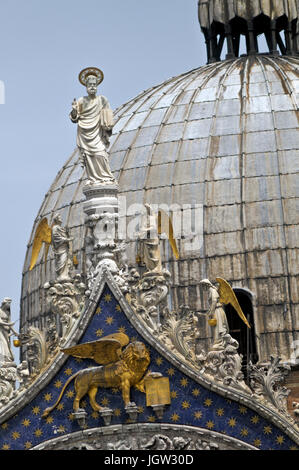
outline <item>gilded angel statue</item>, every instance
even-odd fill
[[[62,220],[60,215],[56,213],[51,226],[49,226],[47,218],[43,218],[38,225],[35,234],[32,249],[32,253],[29,270],[31,271],[34,267],[36,263],[43,244],[45,244],[45,267],[49,247],[51,244],[54,254],[55,261],[56,281],[69,280],[69,272],[72,265],[72,245],[71,243],[73,239],[69,237],[66,228],[62,227]]]
[[[209,300],[208,321],[213,333],[213,339],[212,350],[219,350],[224,349],[226,345],[225,343],[226,337],[229,333],[229,327],[225,311],[223,305],[231,304],[239,316],[249,329],[250,325],[243,312],[236,296],[233,290],[227,281],[221,278],[216,278],[219,287],[214,286],[208,279],[200,280],[200,285],[207,289],[209,294]]]

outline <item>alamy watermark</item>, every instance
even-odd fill
[[[110,238],[116,238],[120,241],[130,241],[146,238],[154,239],[159,231],[159,238],[175,240],[184,240],[184,253],[196,252],[200,250],[203,244],[203,205],[199,204],[152,204],[148,207],[146,204],[136,203],[127,205],[127,201],[125,196],[118,196],[118,214],[117,218],[111,217],[111,213],[103,213],[99,222],[97,233],[103,235],[103,239],[107,237],[107,230]],[[99,230],[100,224],[102,228]]]
[[[3,81],[1,79],[0,81],[0,104],[5,104],[5,86]]]

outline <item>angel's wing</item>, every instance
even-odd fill
[[[225,280],[221,278],[216,278],[216,280],[219,284],[219,292],[220,296],[219,301],[224,304],[231,304],[238,314],[239,316],[249,329],[250,328],[251,328],[241,308],[237,298],[234,292],[229,283]]]
[[[52,236],[52,232],[51,228],[48,224],[47,218],[43,218],[39,223],[35,232],[33,244],[32,248],[32,252],[29,270],[31,271],[35,265],[37,260],[43,243],[45,243],[47,248],[48,248],[51,242]]]
[[[158,216],[158,233],[160,234],[165,233],[168,237],[173,253],[176,259],[179,259],[179,252],[177,246],[176,240],[174,238],[173,227],[171,219],[164,211],[160,210],[159,209]]]
[[[119,360],[123,347],[129,343],[129,338],[126,334],[122,333],[114,333],[103,338],[92,342],[81,344],[68,348],[61,350],[65,353],[78,358],[87,358],[92,359],[99,364],[106,364],[115,362]]]

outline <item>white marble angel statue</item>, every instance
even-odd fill
[[[71,277],[69,272],[72,265],[71,257],[72,259],[71,250],[71,243],[73,239],[69,237],[67,231],[62,225],[62,221],[61,217],[58,213],[53,219],[52,232],[52,246],[54,254],[55,260],[55,269],[57,277],[56,281],[67,280]]]
[[[249,329],[250,326],[241,308],[233,290],[226,280],[219,278],[215,278],[218,283],[218,287],[214,286],[208,279],[203,279],[199,284],[208,290],[209,310],[207,311],[209,324],[212,329],[212,335],[213,339],[212,350],[220,350],[225,349],[228,336],[229,338],[229,327],[225,311],[223,305],[230,304],[234,307],[234,309]]]
[[[11,300],[10,298],[4,298],[0,308],[0,364],[14,363],[14,358],[11,347],[10,340],[11,335],[19,336],[18,335],[13,328],[14,323],[11,320],[10,310]]]
[[[87,96],[82,97],[72,102],[72,110],[70,114],[70,118],[73,123],[77,123],[77,146],[80,152],[81,158],[87,173],[88,180],[88,184],[101,183],[115,183],[115,179],[110,169],[107,150],[109,146],[109,141],[114,123],[113,118],[113,112],[110,107],[108,100],[103,96],[97,94],[97,88],[103,79],[103,72],[96,68],[86,68],[80,72],[79,77],[80,83],[86,86]]]

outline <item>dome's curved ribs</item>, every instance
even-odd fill
[[[195,81],[198,76],[198,71],[201,69],[196,69],[188,74],[188,81],[186,75],[176,83],[174,87],[171,88],[171,91],[175,90],[178,86],[180,89],[179,93],[169,107],[164,115],[163,119],[160,124],[155,140],[152,147],[151,154],[151,158],[155,152],[157,145],[157,141],[159,138],[163,129],[167,122],[170,114],[171,114],[174,104],[180,97],[184,92],[187,86],[188,86],[194,81]],[[145,178],[145,189],[151,189],[147,186],[149,175],[149,167],[151,167],[151,163],[148,167]],[[181,82],[187,81],[184,87],[181,87]],[[171,182],[164,186],[173,186],[173,182]],[[145,195],[144,196],[144,202],[151,202],[146,200]],[[163,97],[160,97],[156,104],[160,101]],[[192,75],[190,79],[190,74]]]
[[[160,85],[160,86],[155,88],[155,91],[148,96],[146,100],[141,103],[136,110],[137,111],[143,106],[145,102],[153,96],[158,90],[162,90],[165,86],[170,85],[171,82],[174,82],[174,84],[168,87],[166,91],[159,96],[150,107],[148,112],[146,116],[143,120],[141,124],[140,124],[130,145],[126,152],[123,163],[122,167],[119,174],[119,181],[121,180],[121,176],[126,165],[127,160],[133,144],[137,139],[139,135],[140,131],[143,127],[143,125],[153,109],[165,95],[174,90],[175,90],[188,74],[187,72],[179,77],[174,77]],[[160,131],[163,121],[162,121],[157,132],[156,140],[158,135],[160,134]],[[146,187],[146,182],[147,180],[148,168],[144,180],[145,182],[144,187]],[[151,156],[155,147],[155,141],[152,147]],[[135,111],[130,119],[137,113]],[[196,70],[190,73],[196,73],[197,68]],[[165,112],[168,114],[168,111]]]
[[[246,157],[245,142],[247,129],[246,128],[246,108],[248,96],[248,92],[250,79],[250,70],[251,64],[255,59],[252,57],[247,57],[244,68],[241,74],[241,78],[240,101],[241,105],[240,120],[240,140],[239,163],[240,187],[240,214],[241,236],[242,243],[245,263],[245,275],[246,287],[248,287],[249,280],[248,269],[248,249],[247,251],[245,232],[246,232],[245,211],[244,188],[245,182],[244,165],[245,155]]]
[[[123,115],[124,111],[127,112],[135,103],[139,101],[150,93],[152,95],[151,96],[162,87],[166,86],[168,84],[172,81],[178,78],[177,76],[169,78],[167,80],[160,84],[158,84],[145,90],[141,92],[135,97],[131,99],[122,105],[115,109],[114,114],[118,116],[118,121]],[[190,71],[181,74],[181,76],[188,75],[193,72],[198,70],[197,68]]]
[[[151,88],[151,89],[145,91],[140,94],[135,98],[129,102],[129,106],[125,109],[126,113],[132,107],[138,103],[141,99],[145,97],[133,112],[131,116],[126,123],[124,128],[119,132],[110,150],[112,150],[114,145],[115,145],[120,137],[124,133],[125,128],[137,113],[140,108],[149,100],[160,90],[161,90],[167,86],[173,81],[177,79],[177,77],[172,77],[161,84]],[[118,179],[120,179],[122,172],[126,162],[133,143],[137,139],[138,133],[137,131],[133,140],[127,149],[119,175]],[[142,126],[142,125],[148,117],[152,110],[152,105],[150,107],[148,112],[142,123],[139,126],[139,130]],[[118,119],[115,124],[123,117],[123,113],[118,115]],[[184,76],[188,74],[188,73],[181,75]],[[116,113],[119,111],[117,110],[114,112]],[[163,98],[164,94],[161,95]]]
[[[173,163],[174,170],[177,162],[178,162],[186,131],[189,120],[190,113],[196,97],[199,92],[204,89],[207,84],[219,71],[227,66],[227,64],[221,61],[218,65],[214,64],[210,67],[203,70],[198,69],[202,75],[206,74],[200,86],[201,87],[196,88],[192,94],[192,96],[188,104],[187,110],[184,122],[184,126],[181,139],[180,138],[178,148],[176,154],[176,158]],[[187,305],[189,303],[188,290],[184,284],[185,295],[184,293],[184,301]],[[175,198],[174,192],[175,190],[175,186],[172,181],[171,188],[172,188],[171,201],[173,205]],[[188,285],[191,286],[190,281],[190,266],[188,266],[189,272],[188,278],[189,280]],[[197,75],[191,82],[197,80]],[[173,278],[175,278],[174,274],[172,271]],[[183,257],[180,262],[184,261]],[[178,293],[173,292],[174,295]],[[177,101],[179,98],[177,96]],[[195,288],[197,285],[195,283]],[[177,298],[176,301],[177,304]]]
[[[283,225],[283,240],[285,255],[285,261],[287,278],[286,281],[288,289],[287,290],[287,296],[289,308],[290,310],[291,299],[290,297],[291,289],[290,270],[289,265],[287,244],[286,225],[286,216],[283,202],[284,198],[282,188],[282,174],[281,163],[279,155],[280,151],[279,140],[279,132],[276,119],[275,111],[273,105],[273,101],[265,68],[263,61],[259,57],[258,59],[264,76],[270,103],[271,105],[271,112],[277,152],[276,151],[276,156],[279,180],[279,185],[280,201]],[[297,112],[297,105],[293,98],[294,92],[287,76],[283,71],[270,57],[264,56],[266,59],[276,71],[281,81],[284,88],[286,87],[289,95],[290,95],[294,106],[294,110]],[[296,318],[293,318],[292,312],[289,313],[291,318],[293,331],[296,331]],[[279,345],[277,345],[279,350]]]
[[[203,181],[205,194],[204,201],[208,200],[206,196],[207,187],[206,183],[210,180],[207,177],[207,170],[208,160],[211,156],[211,149],[213,133],[217,119],[217,112],[219,105],[220,99],[223,93],[224,83],[227,77],[231,72],[235,68],[240,64],[241,59],[233,60],[228,66],[227,61],[224,63],[227,68],[223,76],[221,77],[215,101],[214,108],[211,120],[210,130],[207,145],[207,155],[204,159],[204,168],[203,173],[205,177]],[[206,241],[204,241],[202,249],[203,254],[202,255],[203,259],[206,260]],[[203,227],[203,234],[205,234],[205,218],[206,206],[204,206]],[[208,277],[206,261],[204,262],[204,277]]]

